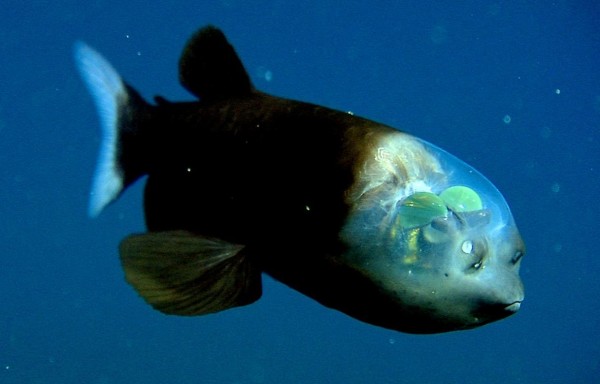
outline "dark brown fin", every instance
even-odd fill
[[[249,77],[233,47],[229,43],[224,35],[219,29],[212,26],[208,26],[201,29],[192,36],[185,47],[179,62],[179,76],[181,84],[191,93],[208,102],[247,95],[251,93],[253,88]]]
[[[186,315],[190,316],[207,314],[249,304],[260,298],[262,291],[260,271],[254,267],[243,251],[243,246],[229,243],[216,239],[205,238],[185,231],[167,231],[128,236],[120,245],[121,260],[127,280],[146,301],[156,309],[167,314]]]

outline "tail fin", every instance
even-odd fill
[[[102,130],[100,150],[94,175],[88,212],[91,217],[95,217],[110,203],[116,199],[125,188],[143,174],[142,158],[136,156],[136,142],[140,142],[138,128],[142,126],[141,117],[146,116],[150,105],[144,101],[138,93],[126,84],[108,61],[93,49],[81,41],[75,44],[75,58],[78,69],[94,100],[98,111]]]

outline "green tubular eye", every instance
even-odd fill
[[[416,192],[405,199],[402,203],[399,209],[400,222],[403,227],[408,228],[423,226],[430,223],[435,217],[443,217],[447,215],[447,210],[446,205],[440,197],[432,193],[426,192]]]
[[[483,206],[480,196],[471,188],[464,186],[454,186],[446,189],[440,194],[440,197],[448,208],[455,212],[466,212],[482,210]]]

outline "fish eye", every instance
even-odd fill
[[[466,212],[479,211],[483,209],[483,206],[481,198],[474,190],[468,187],[459,185],[446,188],[439,196],[449,209],[455,212]]]
[[[442,218],[447,216],[448,210],[442,199],[433,193],[427,192],[416,192],[403,200],[399,207],[398,212],[401,224],[406,228],[419,227],[429,224],[436,218]]]

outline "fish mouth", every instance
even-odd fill
[[[522,301],[520,300],[518,301],[516,301],[505,306],[504,309],[505,311],[511,313],[516,313],[520,308]]]
[[[481,308],[475,313],[478,318],[486,323],[489,322],[499,320],[503,318],[508,317],[516,313],[520,308],[522,300],[518,300],[508,303],[499,303],[492,305],[487,305]]]

